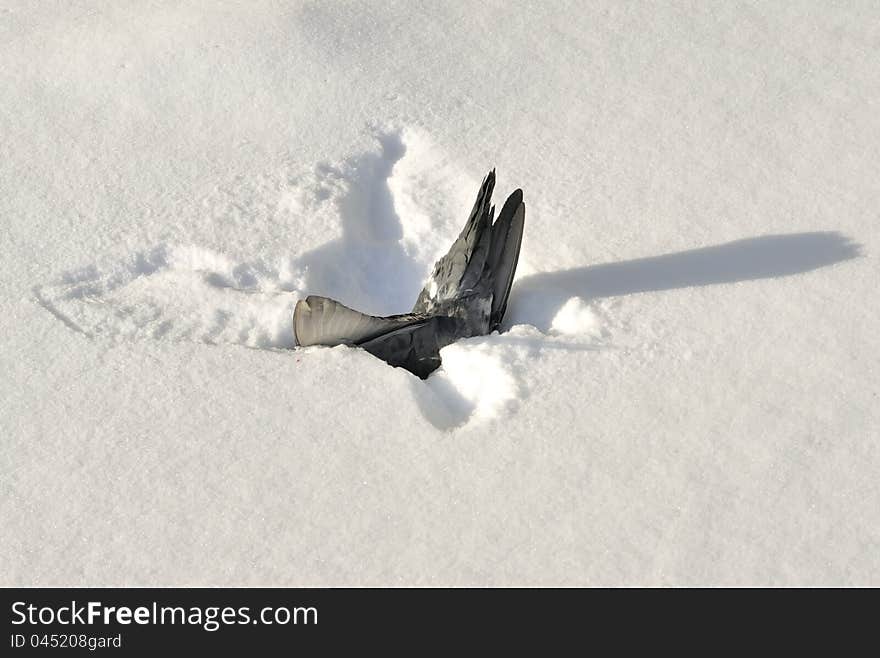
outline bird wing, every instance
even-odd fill
[[[413,308],[413,313],[422,313],[429,312],[445,301],[452,299],[458,295],[459,291],[472,288],[480,278],[491,244],[491,228],[494,209],[491,205],[491,198],[495,182],[495,173],[493,169],[483,180],[473,208],[461,233],[446,255],[438,260],[426,285],[421,292]]]

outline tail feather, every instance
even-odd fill
[[[319,296],[310,296],[296,303],[293,320],[295,339],[300,346],[319,345],[332,346],[342,344],[356,345],[399,328],[424,322],[425,318],[421,316],[403,315],[384,317],[370,316],[351,309],[334,300]]]

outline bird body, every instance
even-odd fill
[[[496,220],[491,200],[495,179],[494,169],[483,181],[473,208],[461,233],[448,252],[438,261],[410,313],[383,317],[365,315],[327,297],[311,296],[298,302],[294,312],[294,333],[300,346],[348,344],[358,346],[394,366],[402,367],[424,379],[440,365],[439,351],[457,339],[487,334],[498,328],[505,312],[521,245],[525,209],[520,188],[509,196]]]

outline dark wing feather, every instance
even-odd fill
[[[492,227],[492,242],[486,265],[487,272],[492,278],[493,294],[490,321],[490,332],[499,326],[505,312],[517,265],[521,246],[524,224],[525,205],[522,200],[522,189],[517,189],[509,196],[500,213],[498,219]]]

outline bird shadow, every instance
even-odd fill
[[[861,256],[861,246],[839,232],[830,231],[771,235],[743,239],[717,245],[650,257],[528,275],[517,280],[513,289],[505,325],[530,324],[542,331],[549,330],[554,317],[567,300],[573,297],[592,299],[701,286],[789,276],[804,273]]]
[[[403,226],[395,208],[394,198],[388,183],[395,165],[406,154],[406,145],[399,132],[384,132],[376,135],[381,148],[378,153],[371,152],[345,162],[341,167],[321,163],[317,169],[320,176],[326,180],[344,182],[348,191],[337,200],[342,232],[340,237],[302,255],[294,264],[304,272],[305,289],[310,293],[334,298],[363,312],[378,315],[388,315],[409,310],[420,291],[425,268],[405,251],[401,242]]]

